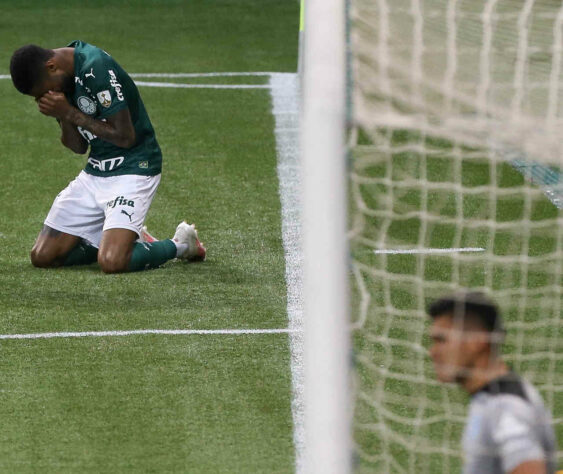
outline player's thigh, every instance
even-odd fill
[[[76,246],[80,239],[80,237],[62,232],[45,225],[44,225],[35,242],[31,252],[31,260],[34,266],[43,267],[58,266],[62,264],[67,254]]]
[[[105,216],[104,207],[98,204],[95,193],[96,189],[93,177],[82,171],[65,189],[61,191],[54,201],[43,224],[62,233],[68,234],[82,238],[96,247],[99,247]]]
[[[106,273],[113,273],[124,272],[128,270],[129,263],[133,249],[134,244],[138,237],[137,233],[133,230],[121,228],[114,228],[103,231],[102,237],[98,253],[98,262],[102,270]]]
[[[157,189],[160,181],[160,175],[153,176],[125,175],[116,178],[111,187],[104,190],[103,202],[105,202],[105,219],[103,228],[104,234],[106,230],[116,229],[128,229],[140,235],[143,224]]]

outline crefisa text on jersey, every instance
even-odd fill
[[[123,206],[134,207],[134,202],[133,200],[129,200],[123,196],[119,196],[112,200],[108,201],[106,205],[107,208],[114,208],[117,206],[115,205]]]
[[[111,70],[108,70],[110,77],[110,85],[115,89],[117,97],[120,101],[124,101],[124,97],[121,91],[121,85],[117,80],[117,78],[113,70],[109,69]]]

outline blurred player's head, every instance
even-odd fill
[[[38,99],[49,91],[64,92],[72,85],[72,77],[62,69],[57,58],[54,50],[49,49],[45,49],[35,45],[27,45],[20,48],[13,53],[10,64],[10,71],[13,83],[17,90],[23,94],[30,95]]]
[[[463,385],[467,379],[472,377],[477,370],[486,370],[489,364],[496,359],[504,334],[501,317],[495,303],[482,293],[478,292],[459,292],[441,298],[433,302],[428,309],[428,313],[432,320],[430,335],[432,342],[430,350],[430,355],[433,361],[438,380],[445,382],[456,382]]]

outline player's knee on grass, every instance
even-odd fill
[[[53,255],[49,252],[44,251],[41,249],[34,246],[30,253],[30,259],[33,266],[39,268],[48,268],[54,266],[55,259]]]
[[[30,256],[31,262],[33,266],[41,268],[57,267],[63,265],[66,256],[77,244],[80,240],[79,237],[64,233],[44,225],[35,242],[31,251]]]
[[[105,273],[117,273],[129,271],[129,263],[131,259],[134,244],[137,237],[136,233],[127,229],[109,229],[104,232],[98,253],[98,263],[101,269]]]
[[[101,269],[105,273],[119,273],[129,271],[129,261],[131,257],[131,252],[127,252],[119,251],[119,249],[109,248],[99,252],[98,255],[98,263]]]
[[[56,247],[45,245],[41,242],[36,242],[31,251],[30,256],[31,262],[34,267],[41,268],[48,268],[60,266],[62,265],[61,256],[58,251]]]

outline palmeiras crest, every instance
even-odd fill
[[[88,97],[84,96],[82,96],[77,99],[77,104],[80,110],[85,113],[91,115],[95,113],[96,111],[96,106],[94,102]]]

